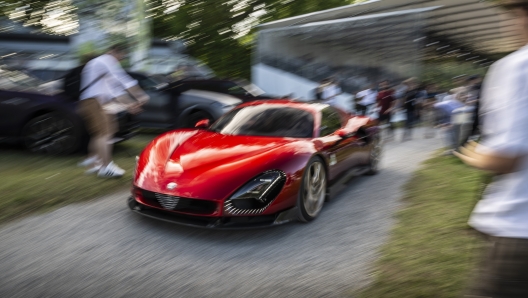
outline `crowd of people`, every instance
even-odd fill
[[[424,138],[433,138],[436,134],[436,130],[440,129],[445,132],[447,150],[444,154],[452,154],[454,150],[479,134],[479,119],[478,115],[480,92],[482,80],[477,74],[472,76],[463,75],[453,78],[453,88],[448,90],[439,90],[437,84],[422,84],[415,78],[410,78],[398,84],[394,84],[387,80],[381,81],[378,85],[374,84],[367,85],[366,89],[356,93],[352,108],[358,115],[376,115],[380,124],[387,129],[387,139],[394,139],[394,127],[400,118],[404,123],[404,130],[403,141],[413,139],[413,128],[420,124],[424,129]],[[336,96],[341,95],[341,88],[333,77],[322,81],[315,91],[314,97],[318,100],[334,105]]]

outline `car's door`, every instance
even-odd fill
[[[348,119],[342,116],[338,110],[330,106],[321,111],[320,137],[328,139],[332,145],[327,147],[325,152],[329,158],[329,180],[332,181],[351,169],[361,163],[361,153],[363,149],[365,140],[354,134],[344,137],[337,136],[337,131],[343,127]]]
[[[149,95],[150,99],[148,103],[143,106],[143,112],[137,116],[137,120],[147,126],[156,126],[163,127],[172,125],[177,122],[175,108],[171,104],[171,93],[156,88],[160,85],[155,81],[146,76],[137,74],[130,74],[134,79],[138,81],[139,86]]]
[[[30,110],[34,105],[26,94],[19,92],[15,92],[3,90],[0,90],[0,136],[15,136],[19,133],[28,110]]]

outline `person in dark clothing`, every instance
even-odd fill
[[[377,105],[379,109],[379,119],[378,117],[379,124],[389,124],[389,138],[392,138],[394,134],[394,126],[391,121],[392,117],[392,112],[394,109],[395,104],[394,91],[390,87],[389,82],[387,80],[380,82],[379,88],[379,92],[377,98]]]
[[[322,101],[323,99],[323,93],[324,89],[327,85],[328,84],[328,80],[326,79],[321,81],[318,87],[313,90],[314,98],[319,101]]]
[[[475,102],[475,108],[473,116],[473,123],[470,135],[469,137],[474,136],[480,134],[480,119],[479,115],[480,103],[482,81],[481,77],[477,75],[478,76],[471,76],[470,81],[469,92],[472,98],[470,100]]]
[[[408,88],[403,98],[402,106],[405,111],[406,115],[405,130],[403,138],[403,141],[407,140],[412,138],[412,129],[414,125],[416,119],[415,114],[416,116],[416,108],[421,95],[416,78],[410,78],[404,82]]]
[[[438,90],[436,84],[429,84],[426,89],[427,93],[422,103],[422,118],[424,125],[425,129],[424,138],[431,138],[435,136],[435,130],[434,128],[436,124],[436,114],[435,110],[434,105],[437,101],[436,97],[438,94]]]

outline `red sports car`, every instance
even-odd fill
[[[285,100],[270,100],[243,104],[223,116],[211,126],[204,122],[195,129],[180,129],[160,135],[148,145],[138,158],[133,183],[132,195],[127,202],[133,211],[151,217],[181,224],[211,228],[225,228],[256,227],[280,224],[295,220],[309,222],[316,218],[322,209],[324,202],[336,194],[353,175],[377,173],[381,150],[381,145],[378,126],[369,118],[352,116],[327,104],[297,102]]]

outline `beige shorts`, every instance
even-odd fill
[[[80,115],[84,121],[86,128],[90,136],[111,136],[117,132],[117,126],[116,119],[115,115],[106,113],[99,102],[94,98],[90,98],[79,101],[78,107],[78,111]]]

